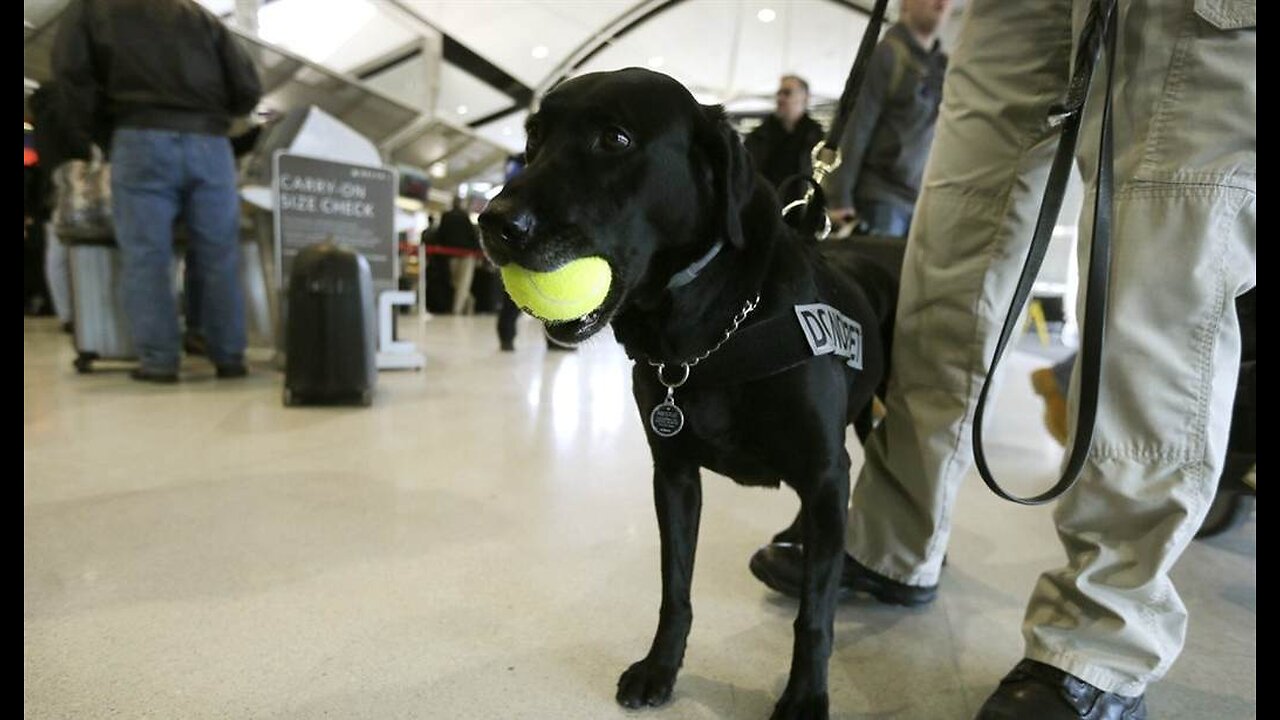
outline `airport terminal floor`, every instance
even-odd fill
[[[630,363],[606,332],[575,353],[548,353],[533,321],[523,319],[515,353],[499,353],[492,317],[440,317],[425,322],[402,317],[400,331],[428,356],[425,371],[382,372],[373,407],[284,408],[279,373],[260,361],[245,380],[218,380],[207,362],[188,358],[176,387],[133,383],[125,371],[74,372],[72,345],[51,318],[24,320],[24,705],[26,718],[128,717],[185,718],[766,718],[786,682],[796,604],[759,584],[746,569],[750,553],[791,520],[798,502],[790,491],[747,489],[707,472],[693,593],[694,623],[681,676],[668,707],[625,711],[612,699],[618,674],[647,650],[659,604],[658,540],[651,495],[649,454],[630,393]],[[1048,508],[1020,508],[995,499],[974,476],[962,490],[938,601],[919,610],[880,606],[862,598],[839,607],[829,676],[833,718],[962,719],[972,715],[1023,651],[1019,623],[1038,572],[1063,562]],[[1191,618],[1185,650],[1167,677],[1147,692],[1151,718],[1256,718],[1256,522],[1252,519],[1227,534],[1191,545],[1172,573]],[[1038,420],[1041,407],[1026,378],[1044,359],[1015,352],[988,441],[998,472],[1048,482],[1062,453]],[[848,443],[856,468],[862,452],[851,432]]]

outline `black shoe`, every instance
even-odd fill
[[[500,340],[500,350],[503,352],[514,352],[515,349],[513,340]]]
[[[1106,692],[1072,675],[1052,666],[1033,660],[1023,660],[1002,680],[999,686],[979,710],[975,720],[1022,720],[1028,718],[1039,720],[1144,720],[1148,717],[1144,696],[1128,697]]]
[[[179,378],[176,371],[157,371],[139,367],[131,371],[130,376],[133,380],[152,383],[163,384],[173,384],[178,382]]]
[[[248,373],[247,367],[242,363],[216,365],[216,374],[219,379],[232,379],[245,377]]]
[[[840,588],[841,594],[867,593],[881,603],[911,606],[927,604],[936,598],[937,586],[913,586],[898,582],[872,571],[845,553]],[[800,544],[784,543],[772,543],[761,548],[750,558],[749,567],[754,576],[770,588],[794,598],[799,598],[803,575],[803,548]]]

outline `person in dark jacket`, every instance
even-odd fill
[[[112,173],[112,206],[118,245],[122,250],[125,307],[141,364],[132,377],[149,382],[177,382],[180,353],[180,335],[172,277],[174,220],[184,219],[200,283],[201,328],[220,379],[245,376],[244,354],[246,336],[243,300],[238,278],[238,205],[235,164],[227,134],[233,118],[250,113],[261,98],[261,85],[252,60],[218,18],[191,0],[73,0],[61,20],[53,53],[53,69],[71,128],[72,154],[87,157],[91,140],[108,136]]]
[[[58,167],[67,160],[66,124],[56,100],[57,94],[56,83],[48,82],[35,91],[29,99],[34,118],[34,141],[39,160],[35,170],[36,183],[33,221],[43,227],[45,243],[44,257],[44,273],[53,309],[65,331],[71,332],[73,317],[67,249],[58,237],[52,219],[56,198],[53,176]]]
[[[942,95],[941,90],[947,62],[937,38],[950,7],[950,0],[903,0],[900,20],[887,31],[872,54],[863,86],[841,139],[841,164],[825,182],[830,217],[837,226],[856,221],[857,232],[906,237],[932,141]]]
[[[744,142],[756,168],[776,190],[787,179],[796,175],[810,176],[812,168],[811,153],[815,145],[822,140],[824,133],[822,127],[808,115],[809,85],[804,79],[795,75],[783,75],[775,95],[776,109],[762,124],[748,135]],[[784,202],[796,199],[803,194],[804,186],[797,182],[783,197]]]
[[[455,196],[451,209],[442,215],[435,238],[436,244],[457,250],[459,253],[450,257],[451,280],[454,291],[453,314],[460,315],[466,311],[471,292],[471,287],[477,261],[481,253],[477,228],[464,208],[462,198]]]

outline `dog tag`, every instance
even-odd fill
[[[674,391],[688,380],[690,372],[690,366],[686,363],[682,363],[683,376],[677,381],[669,382],[664,375],[665,364],[657,365],[657,376],[659,383],[666,387],[666,399],[652,410],[649,419],[652,430],[660,437],[669,438],[679,433],[684,425],[684,415],[674,402]]]
[[[683,413],[673,402],[669,394],[666,400],[653,409],[650,416],[650,425],[654,432],[661,437],[667,438],[676,435],[682,430],[684,423]]]

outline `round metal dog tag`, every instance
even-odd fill
[[[664,438],[674,436],[682,430],[684,423],[683,413],[672,401],[668,400],[655,407],[651,413],[650,422],[651,427],[656,434]]]

